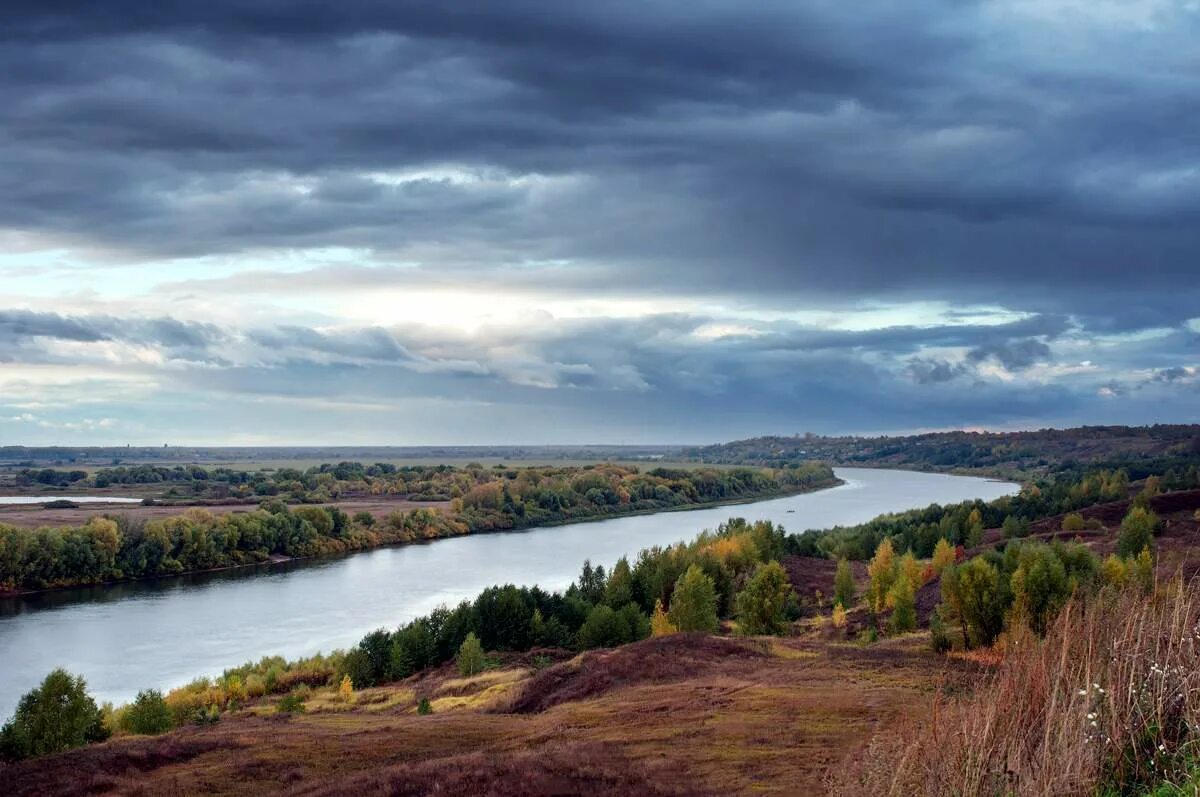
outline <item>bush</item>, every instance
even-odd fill
[[[745,635],[781,634],[785,629],[784,610],[792,590],[785,571],[779,563],[773,562],[759,565],[745,588],[736,596],[738,632]]]
[[[711,633],[716,631],[718,623],[716,606],[717,600],[713,581],[696,565],[691,565],[685,573],[676,581],[672,596],[668,615],[672,624],[681,632],[699,631]]]
[[[1027,536],[1029,532],[1029,522],[1022,518],[1013,515],[1009,515],[1003,520],[1002,528],[1005,538],[1010,539],[1021,538]]]
[[[1049,624],[1068,600],[1072,590],[1063,562],[1050,547],[1039,545],[1027,545],[1020,551],[1020,564],[1011,577],[1015,614],[1026,622],[1037,635],[1044,635]]]
[[[138,693],[133,703],[125,707],[120,719],[120,728],[128,733],[144,735],[156,735],[170,730],[173,725],[171,712],[160,691],[154,690],[147,690]]]
[[[423,697],[418,701],[417,714],[422,716],[432,714],[433,712],[431,704],[428,698]]]
[[[456,662],[459,673],[465,677],[476,675],[483,670],[485,665],[484,652],[480,643],[474,632],[470,632],[459,648],[456,657]]]
[[[1123,557],[1135,557],[1145,549],[1153,549],[1154,542],[1153,538],[1159,528],[1159,519],[1153,512],[1140,506],[1134,506],[1122,521],[1117,542],[1117,553]]]
[[[0,730],[0,757],[15,760],[63,751],[107,738],[110,732],[104,725],[101,711],[86,689],[86,683],[82,677],[72,676],[63,669],[56,669],[46,676],[41,685],[22,697],[12,718]]]
[[[678,630],[671,622],[663,607],[661,598],[655,600],[654,612],[651,618],[651,635],[657,637],[676,633]]]
[[[949,569],[943,577],[943,588],[952,591],[949,602],[955,610],[964,626],[968,646],[975,647],[991,645],[1003,629],[1004,613],[1007,606],[1006,591],[997,568],[982,557],[977,557],[960,566]]]
[[[280,699],[276,706],[277,713],[303,713],[306,709],[304,700],[299,692],[292,692]]]
[[[1066,532],[1081,531],[1087,527],[1084,519],[1080,513],[1071,513],[1064,516],[1061,525],[1061,529]]]
[[[951,641],[945,629],[940,611],[935,610],[931,615],[929,624],[931,640],[930,639],[931,647],[935,652],[942,653],[951,649]]]
[[[856,599],[856,585],[850,563],[844,557],[839,559],[836,570],[835,579],[834,600],[845,608],[854,607]]]

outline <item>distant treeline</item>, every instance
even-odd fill
[[[604,464],[576,467],[540,466],[511,467],[470,464],[463,467],[444,465],[397,466],[385,463],[338,462],[303,469],[290,468],[246,470],[223,467],[138,465],[103,468],[90,475],[80,470],[22,469],[16,473],[17,484],[106,488],[120,485],[166,487],[162,497],[180,502],[279,499],[291,502],[320,504],[351,496],[395,496],[415,501],[446,502],[462,498],[464,508],[489,505],[503,488],[523,496],[536,489],[532,509],[568,510],[579,503],[575,495],[583,495],[593,504],[617,504],[632,500],[654,500],[668,504],[736,498],[748,491],[768,489],[775,483],[801,487],[833,480],[829,467],[809,462],[791,462],[774,475],[754,466],[735,470],[653,468],[643,473],[638,468]],[[673,482],[688,483],[681,491]]]
[[[976,500],[945,506],[935,504],[923,509],[884,515],[860,525],[808,531],[789,537],[789,551],[799,555],[862,560],[870,558],[884,538],[890,538],[898,551],[910,550],[918,557],[930,557],[939,539],[946,538],[951,544],[972,547],[979,544],[986,528],[1003,528],[1009,537],[1024,536],[1032,521],[1070,512],[1096,504],[1129,499],[1130,495],[1130,473],[1126,470],[1072,468],[1028,484],[1015,496],[1005,496],[990,502]],[[1194,460],[1163,459],[1145,463],[1136,471],[1139,479],[1152,478],[1156,486],[1164,490],[1200,489],[1200,470]]]
[[[826,437],[815,435],[762,437],[685,450],[684,457],[702,462],[777,467],[796,460],[820,460],[838,464],[912,468],[932,470],[976,470],[1002,475],[1043,474],[1060,467],[1134,467],[1141,461],[1173,457],[1196,459],[1200,454],[1200,425],[1155,425],[1142,427],[1101,426],[1016,432],[945,432],[893,437]]]
[[[413,487],[458,493],[445,513],[425,508],[394,512],[382,520],[364,511],[351,516],[333,506],[288,507],[281,499],[271,499],[252,511],[216,515],[198,507],[165,519],[145,520],[123,514],[94,518],[80,527],[48,527],[30,531],[0,524],[0,588],[41,589],[159,576],[263,562],[274,556],[305,557],[457,535],[692,506],[728,500],[768,497],[837,483],[830,467],[812,462],[777,470],[656,470],[641,474],[636,468],[608,465],[573,468],[539,467],[512,469],[454,468],[445,466],[411,469],[343,463],[298,474],[302,480],[311,477],[322,484],[388,486],[404,492]]]

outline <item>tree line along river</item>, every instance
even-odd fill
[[[493,584],[538,585],[547,590],[562,590],[575,579],[585,558],[608,567],[624,554],[631,557],[643,548],[685,540],[734,516],[777,522],[790,532],[860,523],[887,512],[974,499],[991,500],[1016,491],[1018,485],[970,477],[876,469],[838,468],[835,473],[846,483],[835,488],[740,505],[633,516],[499,534],[474,535],[369,551],[340,557],[0,599],[0,721],[10,715],[20,697],[57,665],[84,676],[97,699],[124,703],[144,688],[170,688],[265,655],[279,654],[290,658],[352,645],[372,628],[397,626],[443,604],[454,605]]]

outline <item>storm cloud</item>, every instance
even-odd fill
[[[0,415],[19,419],[37,389],[67,424],[95,367],[138,380],[147,408],[95,390],[86,399],[138,423],[111,434],[174,434],[195,391],[211,391],[238,405],[245,426],[259,428],[263,401],[361,403],[406,420],[391,442],[458,438],[579,440],[608,434],[694,440],[772,431],[868,431],[1059,422],[1195,420],[1200,232],[1200,78],[1194,59],[1200,16],[1193,4],[1168,0],[866,3],[497,2],[484,4],[219,2],[7,3],[0,45],[0,356],[11,374],[0,385]],[[485,422],[466,428],[437,403],[471,402]],[[206,419],[191,413],[182,433],[196,439]],[[284,425],[271,439],[295,439]]]

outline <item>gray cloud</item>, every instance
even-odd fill
[[[825,431],[1053,420],[1158,420],[1166,409],[1195,414],[1183,400],[1200,344],[1193,325],[1198,307],[1200,82],[1192,57],[1200,16],[1183,4],[1103,5],[1078,15],[1055,5],[921,0],[908,4],[669,2],[439,4],[392,2],[37,3],[9,2],[0,41],[0,234],[16,236],[27,251],[65,252],[78,268],[156,262],[187,273],[150,291],[141,316],[0,310],[0,358],[12,363],[86,362],[92,344],[123,343],[154,349],[173,371],[154,375],[184,391],[219,390],[244,400],[457,399],[492,408],[489,428],[555,423],[576,429],[774,431],[800,418]],[[754,319],[752,334],[700,335],[704,325],[739,323],[718,310],[579,320],[545,319],[458,337],[408,323],[362,326],[298,311],[273,324],[269,307],[340,291],[463,288],[525,297],[614,298],[740,309]],[[773,320],[794,312],[938,302],[962,311],[939,325],[890,322],[864,332]],[[176,304],[268,308],[238,327],[170,317]],[[204,278],[189,257],[245,263]],[[979,304],[1022,316],[999,325],[976,322]],[[354,262],[319,259],[329,249],[353,250]],[[143,375],[151,365],[119,365]]]
[[[195,255],[260,248],[344,245],[370,248],[385,258],[478,266],[546,257],[638,278],[646,290],[678,289],[788,303],[800,296],[997,300],[1037,312],[1078,315],[1092,329],[1115,331],[1176,323],[1192,313],[1200,188],[1191,175],[1200,91],[1185,54],[1198,16],[1174,7],[1136,34],[1118,20],[1073,20],[1071,57],[1045,59],[1037,39],[1047,24],[999,4],[926,1],[904,10],[770,3],[749,13],[733,3],[585,5],[501,2],[468,10],[409,3],[356,2],[352,14],[311,4],[127,4],[100,15],[87,4],[11,7],[0,57],[5,115],[0,223],[132,257]],[[491,180],[462,182],[433,177],[389,185],[368,176],[448,164],[491,175]]]

